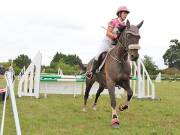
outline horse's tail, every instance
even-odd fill
[[[78,61],[78,64],[80,68],[80,73],[82,74],[86,72],[87,67],[84,66],[82,62],[83,61]]]

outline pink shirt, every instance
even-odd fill
[[[112,19],[108,24],[108,28],[109,26],[113,28],[113,33],[115,33],[116,34],[118,30],[117,27],[122,26],[123,27],[127,25],[125,23],[120,21],[118,18],[116,18]],[[112,39],[110,37],[106,36],[105,39],[106,40],[108,40],[106,41],[110,43],[107,43],[111,45],[112,41]]]
[[[115,18],[111,20],[108,24],[108,26],[112,27],[113,28],[117,28],[119,26],[126,26],[126,24],[125,23],[120,21],[118,18]]]

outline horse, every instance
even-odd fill
[[[119,86],[123,88],[127,91],[127,101],[122,104],[118,107],[120,111],[122,111],[126,109],[128,109],[129,103],[133,95],[133,91],[130,87],[130,79],[131,69],[129,60],[133,61],[137,61],[137,60],[139,56],[138,50],[140,49],[139,42],[140,37],[139,30],[143,24],[143,20],[137,25],[131,25],[129,21],[127,20],[126,24],[126,28],[123,29],[118,39],[117,45],[111,50],[106,54],[106,60],[100,72],[96,72],[93,78],[87,78],[86,81],[86,86],[85,90],[84,99],[83,111],[86,111],[87,100],[90,92],[91,88],[95,82],[99,82],[99,87],[97,91],[93,107],[95,110],[98,99],[98,98],[103,91],[104,89],[108,89],[112,110],[112,118],[111,123],[112,127],[117,128],[119,127],[120,123],[117,114],[116,109],[115,88],[117,86]],[[81,69],[85,71],[89,71],[91,68],[93,62],[93,58],[87,65],[87,67],[86,67],[81,63],[79,63]],[[99,56],[102,57],[99,59],[102,59],[103,55],[103,53]]]

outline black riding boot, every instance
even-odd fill
[[[94,59],[92,66],[92,67],[91,71],[87,71],[86,75],[88,77],[86,78],[92,79],[94,74],[95,74],[96,70],[99,66],[99,61],[98,61]]]

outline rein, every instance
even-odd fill
[[[111,52],[113,49],[109,52],[110,57],[114,60],[121,64],[121,63],[125,63],[125,59],[124,58],[126,54],[127,56],[128,52],[128,48],[126,44],[127,44],[127,39],[126,41],[127,38],[126,33],[123,34],[119,36],[122,36],[122,39],[125,40],[125,44],[124,45],[121,43],[119,37],[117,40],[117,45],[121,46],[125,51],[122,57],[122,59],[119,59],[111,54]]]

